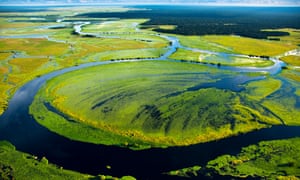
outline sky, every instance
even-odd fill
[[[204,4],[221,5],[225,4],[230,5],[265,5],[269,6],[286,5],[293,5],[300,6],[300,0],[139,0],[86,0],[0,0],[1,5],[5,3],[10,4],[16,4],[21,3],[32,4],[36,3],[37,4],[53,4],[74,3],[85,3],[83,4],[92,3],[124,3],[122,4],[131,3],[135,4],[137,3],[142,4],[146,3],[161,4]]]

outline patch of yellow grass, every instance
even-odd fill
[[[287,56],[280,58],[280,59],[290,65],[295,66],[300,66],[300,56],[289,55],[291,56]]]
[[[183,49],[179,49],[168,58],[179,60],[197,61],[201,60],[199,58],[199,56],[202,54],[199,52],[195,52]]]
[[[250,98],[254,99],[255,100],[259,100],[264,99],[264,98],[280,89],[282,83],[280,80],[272,79],[268,78],[268,79],[258,81],[250,82],[246,87],[246,95]]]
[[[52,42],[47,40],[48,39],[0,39],[0,49],[4,51],[24,51],[29,55],[34,55],[53,56],[63,55],[68,48],[68,45],[63,43]]]
[[[297,48],[297,46],[287,43],[272,41],[266,40],[262,40],[249,38],[237,36],[221,36],[213,35],[211,36],[204,36],[204,39],[208,41],[216,43],[220,45],[228,47],[233,49],[234,52],[248,55],[267,56],[272,56],[279,55],[283,53]]]
[[[172,30],[176,29],[176,25],[159,25],[159,29],[168,30]]]
[[[12,53],[1,52],[0,53],[0,61],[5,60],[12,55],[10,54]]]
[[[291,35],[287,36],[270,36],[267,38],[279,38],[281,42],[283,42],[291,44],[296,45],[296,46],[300,44],[300,29],[282,28],[284,29],[267,29],[262,31],[276,31],[287,32]]]
[[[0,72],[1,76],[0,77],[3,75],[1,74],[5,74],[8,73],[9,70],[8,67],[0,66]],[[3,78],[1,78],[1,79],[2,79]]]
[[[10,61],[9,60],[9,64],[16,66],[19,71],[18,73],[25,74],[30,73],[34,71],[49,61],[48,58],[16,58]]]
[[[300,76],[298,74],[294,73],[292,72],[294,71],[283,71],[281,75],[287,78],[291,79],[295,81],[300,82]]]

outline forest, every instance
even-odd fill
[[[117,17],[122,19],[139,18],[151,19],[149,21],[143,24],[145,28],[152,25],[174,25],[177,27],[173,30],[159,29],[155,29],[155,31],[165,33],[170,33],[186,35],[236,35],[254,38],[266,39],[269,36],[277,36],[290,35],[286,32],[274,31],[270,32],[262,31],[264,29],[292,28],[296,29],[300,28],[300,17],[299,13],[300,9],[299,7],[289,8],[251,7],[237,8],[227,7],[212,7],[186,6],[182,7],[166,6],[150,6],[143,6],[146,10],[133,10],[126,12],[113,12],[108,13],[104,12],[98,13],[89,13],[78,15],[81,17],[98,18]]]

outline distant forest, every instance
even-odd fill
[[[91,13],[78,15],[84,17],[99,17],[104,18],[108,17],[129,18],[146,18],[151,20],[143,24],[144,26],[153,25],[175,25],[178,27],[174,30],[155,29],[157,32],[172,33],[186,35],[209,35],[213,34],[222,35],[232,35],[230,34],[262,39],[268,36],[276,36],[289,35],[285,32],[263,32],[262,29],[294,28],[300,28],[300,7],[224,7],[220,6],[216,7],[204,6],[155,6],[136,6],[134,7],[146,8],[150,10],[142,10],[119,13]]]

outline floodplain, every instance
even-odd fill
[[[34,179],[49,177],[57,179],[113,179],[118,176],[127,179],[172,178],[176,176],[183,178],[246,178],[295,179],[300,178],[299,170],[300,84],[299,14],[298,7],[266,8],[258,8],[244,7],[247,12],[252,12],[254,16],[249,17],[237,7],[224,7],[224,14],[216,12],[221,7],[159,6],[102,6],[96,7],[82,6],[42,7],[0,7],[0,115],[0,170],[0,177],[4,179],[21,179],[30,175]],[[42,145],[36,143],[34,147],[26,145],[26,141],[41,142],[39,138],[52,142],[78,142],[78,151],[89,152],[89,149],[83,151],[85,145],[102,149],[109,149],[102,155],[109,158],[97,159],[101,165],[97,171],[89,167],[74,167],[61,155],[72,156],[68,147],[61,152],[52,153]],[[121,162],[112,158],[118,154],[135,158],[132,163],[137,163],[141,153],[150,157],[154,151],[158,154],[156,164],[161,164],[168,167],[149,165],[154,171],[145,173],[146,169],[141,170],[130,162]],[[230,139],[238,139],[247,140],[248,135],[252,143],[239,145],[239,140],[231,141],[232,150],[219,148],[218,152],[209,155],[211,144],[218,144]],[[287,138],[285,131],[273,133],[272,128],[296,128]],[[205,160],[191,157],[199,152],[198,146],[208,154]],[[66,166],[71,170],[64,170],[53,165],[51,161],[55,162],[59,167]],[[253,138],[250,133],[261,133],[261,138]],[[40,133],[41,137],[27,135],[32,133]],[[169,162],[159,162],[160,159],[169,158]],[[196,153],[189,153],[190,148],[196,148]],[[152,162],[153,158],[142,157],[148,162]],[[174,157],[173,153],[184,155],[181,157]],[[89,154],[82,153],[81,160]],[[227,17],[226,13],[231,14],[232,18]],[[262,22],[254,21],[260,17]],[[268,130],[274,134],[263,133]],[[26,127],[21,123],[30,123]],[[168,16],[164,10],[169,10]]]

